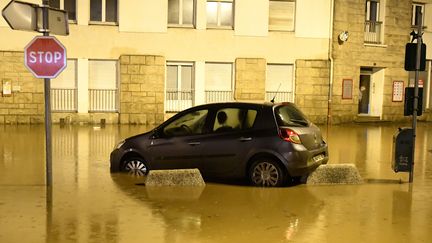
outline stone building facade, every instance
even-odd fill
[[[9,94],[0,95],[0,124],[35,124],[44,122],[44,85],[43,80],[37,79],[28,71],[24,65],[24,56],[23,52],[0,51],[0,80],[2,81],[1,86],[6,87],[10,90]]]
[[[412,29],[412,2],[395,0],[378,1],[350,0],[335,0],[334,12],[332,49],[333,69],[333,81],[331,85],[332,93],[330,115],[333,123],[368,120],[373,121],[403,121],[409,118],[403,116],[404,106],[403,98],[393,97],[394,91],[394,82],[403,82],[403,87],[409,87],[409,73],[404,70],[405,44],[410,42],[410,33]],[[344,33],[348,33],[348,40],[342,40],[339,36]],[[353,90],[351,94],[344,93],[343,87]],[[427,114],[421,119],[427,119]]]
[[[162,123],[164,119],[164,94],[165,72],[165,58],[160,56],[144,55],[123,55],[120,59],[120,117],[119,122],[122,124],[149,124],[153,125]]]
[[[138,0],[120,1],[114,8],[118,10],[118,19],[110,23],[90,21],[91,10],[89,0],[77,1],[75,21],[70,26],[71,36],[58,37],[68,50],[68,60],[72,63],[67,69],[71,77],[68,97],[77,105],[67,109],[53,111],[52,122],[81,123],[112,123],[157,125],[180,110],[191,106],[212,102],[207,96],[212,92],[217,94],[218,101],[270,101],[278,89],[279,81],[269,82],[280,77],[284,96],[278,95],[279,101],[293,101],[312,121],[319,124],[330,123],[334,124],[359,121],[401,121],[409,119],[403,116],[404,101],[399,98],[395,99],[395,82],[406,87],[411,85],[412,75],[404,70],[405,44],[410,41],[413,7],[421,6],[425,12],[425,24],[432,27],[432,4],[429,0],[409,1],[387,0],[319,0],[284,1],[287,18],[282,26],[268,24],[279,15],[271,1],[257,1],[241,0],[231,1],[233,18],[229,26],[213,26],[206,17],[207,0],[195,0],[191,12],[193,16],[193,25],[175,24],[166,21],[171,14],[167,1]],[[34,33],[11,30],[5,21],[0,18],[0,35],[10,37],[8,41],[0,40],[0,78],[2,91],[5,82],[10,82],[11,94],[0,95],[0,124],[43,123],[44,108],[43,80],[34,78],[24,65],[22,48],[33,38]],[[429,110],[432,106],[430,78],[432,52],[427,52],[428,70],[424,81],[425,113],[420,119],[432,120]],[[94,92],[102,92],[111,99],[110,107],[92,107],[92,99],[97,97]],[[427,45],[432,39],[432,32],[426,27],[424,36]],[[110,87],[105,87],[105,73],[110,73]],[[172,81],[168,75],[173,75],[174,69],[177,80]],[[173,86],[176,90],[172,97],[168,94]],[[314,18],[310,18],[310,9],[314,9]],[[174,111],[167,104],[179,106]],[[84,47],[82,39],[89,40]],[[97,69],[99,64],[106,69]],[[184,82],[183,78],[189,78],[189,82]],[[0,1],[5,6],[8,1]],[[142,11],[136,11],[138,5]]]

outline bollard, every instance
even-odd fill
[[[204,186],[205,183],[198,169],[179,169],[177,170],[150,170],[148,175],[146,176],[145,185],[148,186]]]
[[[362,184],[363,180],[360,175],[357,168],[354,164],[328,164],[326,165],[321,165],[313,172],[309,176],[307,180],[306,184],[314,185],[323,184]]]

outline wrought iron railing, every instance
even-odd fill
[[[293,96],[292,92],[271,91],[270,91],[266,91],[266,101],[271,101],[274,97],[274,101],[277,102],[294,102],[293,97]]]
[[[193,90],[190,90],[186,91],[167,91],[166,93],[166,97],[165,108],[166,112],[178,112],[191,107],[194,105],[194,101],[193,96],[194,96],[194,92]]]
[[[117,107],[117,89],[89,89],[89,111],[92,112],[114,112],[118,110]]]
[[[51,89],[51,107],[52,111],[57,112],[73,112],[77,111],[77,89],[52,88],[54,89]]]
[[[234,101],[233,91],[222,91],[208,90],[206,91],[205,92],[205,99],[206,103],[223,102],[227,102]]]
[[[365,37],[364,41],[365,43],[378,44],[382,44],[382,39],[381,35],[382,27],[382,22],[372,21],[366,21],[365,24]]]

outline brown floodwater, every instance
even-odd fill
[[[146,131],[151,128],[142,126],[53,126],[53,186],[51,191],[45,188],[44,126],[0,126],[0,242],[210,242],[432,242],[432,123],[419,123],[416,144],[414,183],[408,183],[408,173],[394,173],[391,169],[392,138],[398,127],[411,125],[399,124],[342,125],[322,128],[323,134],[329,145],[330,163],[355,163],[366,183],[359,185],[299,185],[283,188],[257,188],[239,184],[219,183],[212,182],[203,187],[173,187],[151,188],[142,185],[143,179],[109,172],[109,154],[116,142],[123,138]]]

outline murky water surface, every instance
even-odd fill
[[[407,173],[395,174],[390,168],[392,137],[399,126],[409,126],[409,124],[385,125],[346,125],[321,128],[329,146],[331,163],[355,163],[363,177],[370,182],[360,185],[338,185],[316,186],[301,185],[284,188],[258,188],[240,185],[209,183],[203,188],[147,188],[141,185],[143,179],[120,174],[110,174],[108,160],[110,151],[118,140],[150,129],[142,126],[108,126],[103,128],[90,126],[53,126],[53,189],[51,195],[52,201],[47,203],[47,192],[45,188],[44,126],[0,126],[0,242],[322,242],[432,242],[432,123],[420,123],[418,129],[414,183],[410,186]]]

